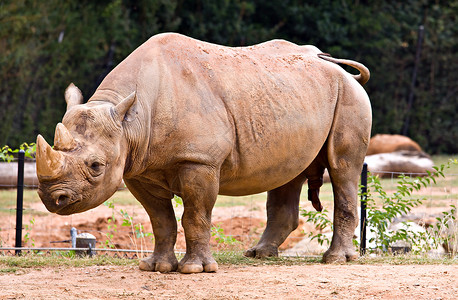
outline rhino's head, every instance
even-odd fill
[[[37,138],[37,147],[36,162],[39,185],[38,194],[49,211],[64,215],[82,212],[100,205],[112,195],[120,185],[123,175],[127,153],[127,142],[123,134],[123,123],[130,110],[134,110],[135,93],[133,93],[118,104],[114,105],[108,102],[96,101],[81,105],[82,97],[80,90],[72,84],[65,91],[65,97],[67,104],[67,110],[62,122],[57,125],[55,133],[54,150],[40,134]]]

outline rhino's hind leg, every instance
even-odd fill
[[[306,178],[304,172],[293,180],[282,186],[268,192],[267,201],[267,225],[258,244],[244,253],[244,256],[260,258],[274,256],[278,256],[278,248],[285,240],[291,232],[297,228],[299,220],[299,203],[302,186]]]
[[[358,182],[370,138],[371,124],[371,112],[368,98],[363,89],[356,82],[351,81],[352,87],[348,86],[340,91],[339,98],[339,103],[336,109],[334,123],[328,138],[327,145],[328,170],[332,184],[334,199],[334,226],[333,235],[330,247],[323,255],[323,261],[329,263],[335,262],[339,263],[356,259],[358,254],[352,240],[358,221],[357,209],[358,197]]]
[[[358,221],[357,210],[357,183],[359,171],[353,170],[351,172],[347,172],[343,170],[329,170],[330,176],[332,181],[334,198],[334,228],[333,235],[330,247],[323,255],[323,262],[330,263],[343,263],[347,261],[353,260],[358,258],[358,254],[356,251],[352,241]]]
[[[150,218],[152,224],[155,240],[154,254],[141,260],[139,264],[139,269],[146,271],[150,271],[169,272],[177,270],[178,264],[174,251],[174,247],[176,242],[177,230],[176,220],[172,204],[170,199],[172,195],[168,192],[150,187],[145,187],[144,184],[133,180],[124,180],[129,189],[146,210]]]
[[[346,137],[335,141],[331,138],[328,150],[329,164],[328,169],[332,185],[334,200],[333,235],[330,247],[323,255],[323,261],[327,263],[341,263],[359,258],[353,243],[353,237],[359,219],[357,214],[358,182],[362,167],[366,150],[367,144],[362,143],[359,147],[354,144],[364,139],[357,137],[351,135],[348,131]]]

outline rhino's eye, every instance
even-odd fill
[[[102,173],[104,164],[102,162],[95,160],[93,161],[86,162],[86,164],[88,167],[92,176],[98,176]]]
[[[91,169],[95,171],[99,171],[100,167],[101,167],[101,163],[97,162],[92,162],[92,164],[90,166]]]

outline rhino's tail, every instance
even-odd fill
[[[339,59],[331,57],[331,55],[326,53],[322,53],[318,54],[319,59],[320,58],[337,64],[344,64],[352,67],[356,69],[361,73],[357,75],[351,75],[362,85],[363,85],[368,81],[370,77],[370,73],[369,69],[362,64],[358,62],[350,60],[344,59]]]

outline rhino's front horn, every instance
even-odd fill
[[[76,143],[73,137],[68,130],[62,123],[58,123],[56,127],[55,134],[54,142],[54,146],[56,150],[68,151],[73,149],[76,147]]]
[[[36,163],[37,175],[40,180],[52,179],[57,178],[62,171],[63,167],[63,157],[62,153],[52,149],[51,147],[40,134],[37,139],[36,159]]]

